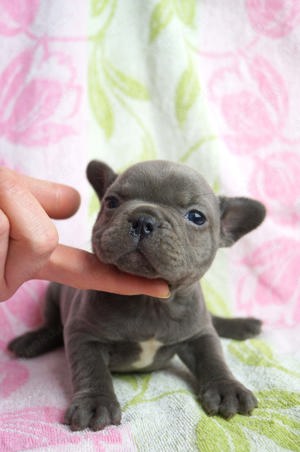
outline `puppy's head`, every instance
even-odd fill
[[[236,240],[256,227],[263,221],[265,214],[264,206],[257,201],[246,198],[236,198],[216,197],[201,175],[190,167],[167,161],[158,160],[139,163],[131,167],[119,176],[103,162],[91,161],[87,169],[87,175],[101,202],[101,208],[93,229],[92,239],[93,251],[103,262],[115,265],[122,271],[151,278],[163,278],[172,286],[188,285],[198,280],[207,270],[211,264],[219,247],[232,245]]]

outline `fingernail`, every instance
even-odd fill
[[[163,294],[158,297],[161,298],[166,299],[170,297],[171,293],[169,289],[168,290],[168,291],[163,293]]]

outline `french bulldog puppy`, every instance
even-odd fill
[[[260,332],[261,322],[256,319],[225,319],[213,316],[206,309],[199,281],[211,265],[219,247],[229,246],[242,236],[257,227],[264,220],[265,208],[260,202],[246,198],[217,197],[199,173],[193,169],[173,162],[156,160],[138,163],[119,175],[104,163],[93,161],[88,165],[87,176],[101,202],[101,208],[92,231],[92,250],[101,261],[114,265],[122,271],[150,278],[162,278],[168,282],[171,292],[169,299],[158,299],[147,296],[125,296],[90,290],[80,290],[54,283],[49,285],[45,309],[45,323],[41,328],[18,337],[9,344],[9,349],[20,357],[34,357],[64,344],[72,378],[73,396],[65,418],[72,430],[92,429],[98,430],[121,421],[121,411],[113,386],[111,372],[153,371],[163,367],[177,354],[194,375],[198,385],[198,395],[203,408],[210,415],[218,414],[226,418],[232,417],[235,413],[248,414],[257,406],[257,401],[252,393],[236,380],[224,361],[219,335],[240,340],[255,336]]]

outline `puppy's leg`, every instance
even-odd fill
[[[36,330],[28,332],[12,340],[8,345],[8,349],[14,353],[19,357],[29,358],[37,356],[63,345],[63,330],[60,318],[59,306],[57,302],[59,295],[59,286],[56,284],[50,284],[46,295],[45,310],[44,314],[45,322],[42,327]]]
[[[71,404],[68,409],[65,416],[65,421],[73,431],[82,430],[88,427],[95,431],[100,430],[107,426],[112,424],[116,425],[120,424],[121,418],[121,411],[113,387],[112,378],[108,368],[108,362],[109,356],[104,346],[96,340],[94,341],[86,335],[65,333],[65,338],[66,352],[70,367],[73,386],[73,395]]]
[[[232,339],[239,340],[243,340],[254,337],[261,333],[262,326],[262,322],[258,319],[250,317],[242,318],[224,318],[212,315],[212,321],[215,328],[219,336]]]
[[[205,411],[210,415],[218,414],[226,418],[231,418],[235,413],[246,414],[250,414],[253,409],[257,406],[257,401],[253,394],[239,382],[235,379],[226,364],[224,359],[220,341],[216,334],[214,332],[207,334],[184,344],[178,352],[179,356],[196,377],[199,387],[199,394],[200,400]]]

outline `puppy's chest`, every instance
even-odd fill
[[[122,335],[121,330],[119,338],[120,342],[115,344],[114,366],[112,364],[112,370],[123,371],[154,370],[161,368],[169,361],[176,352],[180,344],[188,339],[193,335],[197,333],[198,328],[183,319],[179,321],[171,321],[167,319],[162,320],[161,318],[156,320],[147,318],[145,322],[140,323],[138,327],[135,322],[127,321],[125,336],[121,337]],[[122,351],[123,341],[127,342],[126,349],[127,360]]]
[[[180,309],[167,305],[160,304],[150,300],[134,302],[130,299],[122,300],[110,300],[106,298],[100,301],[100,306],[93,302],[93,308],[88,317],[93,325],[92,329],[99,340],[107,346],[109,353],[109,366],[112,371],[135,371],[145,369],[159,369],[177,352],[179,344],[196,335],[199,331],[199,317],[196,309]],[[95,306],[100,310],[95,314]]]
[[[109,367],[110,367],[111,371],[124,372],[156,370],[162,368],[173,356],[176,352],[177,346],[175,345],[167,346],[165,345],[154,337],[139,342],[123,343],[118,343],[113,345],[113,352],[111,348]]]
[[[139,342],[138,345],[140,349],[140,352],[138,358],[131,364],[132,368],[138,370],[138,369],[142,369],[152,365],[154,361],[156,355],[158,351],[163,345],[164,344],[153,337],[147,340]]]

